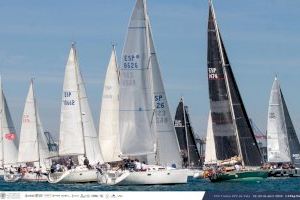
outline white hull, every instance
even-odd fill
[[[187,183],[188,174],[188,170],[184,169],[165,169],[161,170],[156,170],[132,172],[127,171],[127,170],[122,172],[119,176],[115,177],[113,173],[109,174],[104,174],[104,176],[108,176],[106,178],[106,182],[100,181],[98,181],[102,184],[115,185],[149,185],[170,184],[180,184]]]
[[[56,183],[60,182],[67,183],[80,183],[93,182],[97,182],[97,170],[95,169],[90,169],[92,170],[86,169],[72,169],[67,171],[61,172],[50,173],[48,176],[48,182],[51,183]]]
[[[41,174],[42,175],[38,175],[35,173],[25,173],[21,178],[20,180],[22,181],[35,182],[46,182],[47,180],[47,175]]]
[[[4,170],[2,169],[0,169],[0,176],[3,176],[4,174]]]
[[[22,175],[23,174],[15,173],[13,174],[7,173],[4,176],[4,180],[7,182],[15,182],[19,181],[36,182],[46,182],[47,180],[47,176],[43,174],[39,175],[38,175],[35,173],[26,173]]]
[[[15,182],[22,178],[21,174],[15,173],[4,172],[4,176],[3,176],[5,181],[8,182]]]
[[[274,177],[300,177],[300,168],[295,168],[297,169],[271,169],[269,173],[269,176]]]

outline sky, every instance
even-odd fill
[[[111,51],[111,44],[115,42],[119,60],[127,30],[128,22],[136,0],[67,0],[63,1],[41,0],[11,1],[0,1],[0,69],[4,90],[17,131],[20,130],[22,114],[31,76],[35,78],[35,88],[39,111],[44,128],[55,135],[59,133],[60,110],[64,72],[71,43],[76,42],[81,71],[86,83],[87,92],[96,127],[98,127],[102,92],[106,69]],[[300,113],[298,85],[300,85],[300,36],[299,10],[300,1],[288,0],[215,0],[214,5],[221,34],[248,114],[260,129],[265,133],[267,122],[267,113],[270,92],[275,73],[278,77],[296,130],[300,134]],[[170,108],[173,117],[181,95],[189,109],[193,126],[198,135],[205,137],[209,107],[206,58],[207,44],[207,26],[208,0],[148,0],[147,5],[152,27],[154,40]]]

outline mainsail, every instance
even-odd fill
[[[181,98],[176,111],[174,124],[176,131],[177,137],[182,155],[185,158],[187,158],[186,163],[182,163],[188,167],[200,167],[202,163],[200,163],[200,157],[196,144],[196,142],[193,130],[191,126],[190,120],[187,108],[184,104],[183,98]]]
[[[117,161],[121,159],[119,156],[121,153],[120,149],[119,120],[119,74],[118,69],[115,49],[113,48],[110,59],[107,69],[103,90],[101,110],[99,126],[99,141],[104,161],[107,162]]]
[[[0,132],[1,139],[0,142],[1,151],[0,149],[0,166],[3,167],[6,165],[16,164],[17,160],[18,152],[16,141],[16,133],[12,119],[9,110],[3,90],[1,79],[0,82]]]
[[[224,160],[236,156],[242,157],[243,164],[249,166],[257,166],[261,164],[262,160],[258,146],[256,141],[244,106],[228,59],[227,55],[218,27],[213,7],[210,0],[209,5],[208,34],[208,50],[207,54],[208,64],[207,62],[208,72],[209,94],[213,128],[216,150],[217,160]]]
[[[65,71],[62,100],[61,109],[61,122],[60,127],[59,150],[59,156],[82,155],[87,156],[91,164],[94,164],[98,162],[103,162],[101,153],[97,134],[94,125],[87,98],[83,80],[79,68],[79,64],[77,58],[75,46],[73,43],[72,45]]]
[[[128,29],[127,37],[125,43],[122,54],[122,59],[120,69],[120,134],[121,150],[123,155],[146,155],[150,153],[155,153],[156,149],[156,141],[154,133],[154,109],[152,103],[152,71],[149,65],[150,51],[148,45],[146,11],[143,0],[137,0],[136,4],[131,17]]]
[[[267,136],[268,162],[290,162],[299,167],[300,165],[300,144],[290,117],[277,77],[276,76],[272,86],[270,97],[268,113]]]
[[[164,165],[176,164],[177,166],[181,166],[181,162],[179,148],[177,140],[164,89],[152,38],[150,23],[146,10],[146,4],[144,0],[137,0],[135,7],[130,20],[127,36],[122,54],[122,63],[120,67],[120,124],[121,148],[122,154],[130,156],[139,155],[147,155],[148,162]],[[155,153],[155,158],[152,157]]]
[[[214,138],[213,128],[212,125],[211,112],[209,112],[208,120],[207,131],[206,139],[205,154],[205,164],[216,163],[217,163],[216,150]]]
[[[43,130],[38,113],[36,99],[34,93],[33,85],[33,81],[31,81],[28,93],[26,100],[23,114],[20,134],[20,138],[18,158],[18,162],[22,163],[31,162],[36,162],[35,164],[38,166],[46,167],[45,161],[50,155],[47,145],[46,139]]]

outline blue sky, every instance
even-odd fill
[[[6,95],[17,131],[19,131],[25,98],[28,90],[30,77],[36,77],[35,85],[40,115],[44,128],[56,134],[59,129],[59,122],[61,95],[64,70],[71,42],[76,40],[81,69],[86,83],[90,105],[92,109],[96,126],[98,125],[101,96],[106,68],[111,51],[111,42],[117,43],[117,52],[119,57],[127,29],[128,22],[135,0],[67,0],[63,1],[39,0],[31,0],[23,1],[11,0],[9,1],[0,1],[0,70]],[[299,104],[300,96],[298,91],[300,67],[300,32],[299,13],[300,1],[288,0],[229,0],[225,1],[215,0],[214,3],[219,26],[248,114],[262,130],[266,129],[267,109],[271,85],[276,72],[278,76],[296,129],[299,135],[300,108]],[[206,63],[207,36],[206,36],[208,5],[207,0],[148,0],[148,10],[152,24],[153,34],[167,94],[172,114],[174,114],[180,96],[184,96],[185,102],[189,107],[193,125],[198,134],[204,136],[206,131],[207,117],[209,108]]]

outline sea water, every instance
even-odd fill
[[[5,182],[2,177],[0,180],[0,191],[201,191],[232,192],[251,192],[280,191],[287,192],[296,191],[300,192],[300,177],[296,178],[271,178],[263,179],[259,181],[230,181],[224,182],[212,183],[208,180],[204,179],[189,179],[189,182],[187,184],[165,185],[134,186],[104,186],[97,183],[73,184],[64,184],[60,183],[56,184],[51,184],[47,182],[14,182],[16,183]]]

